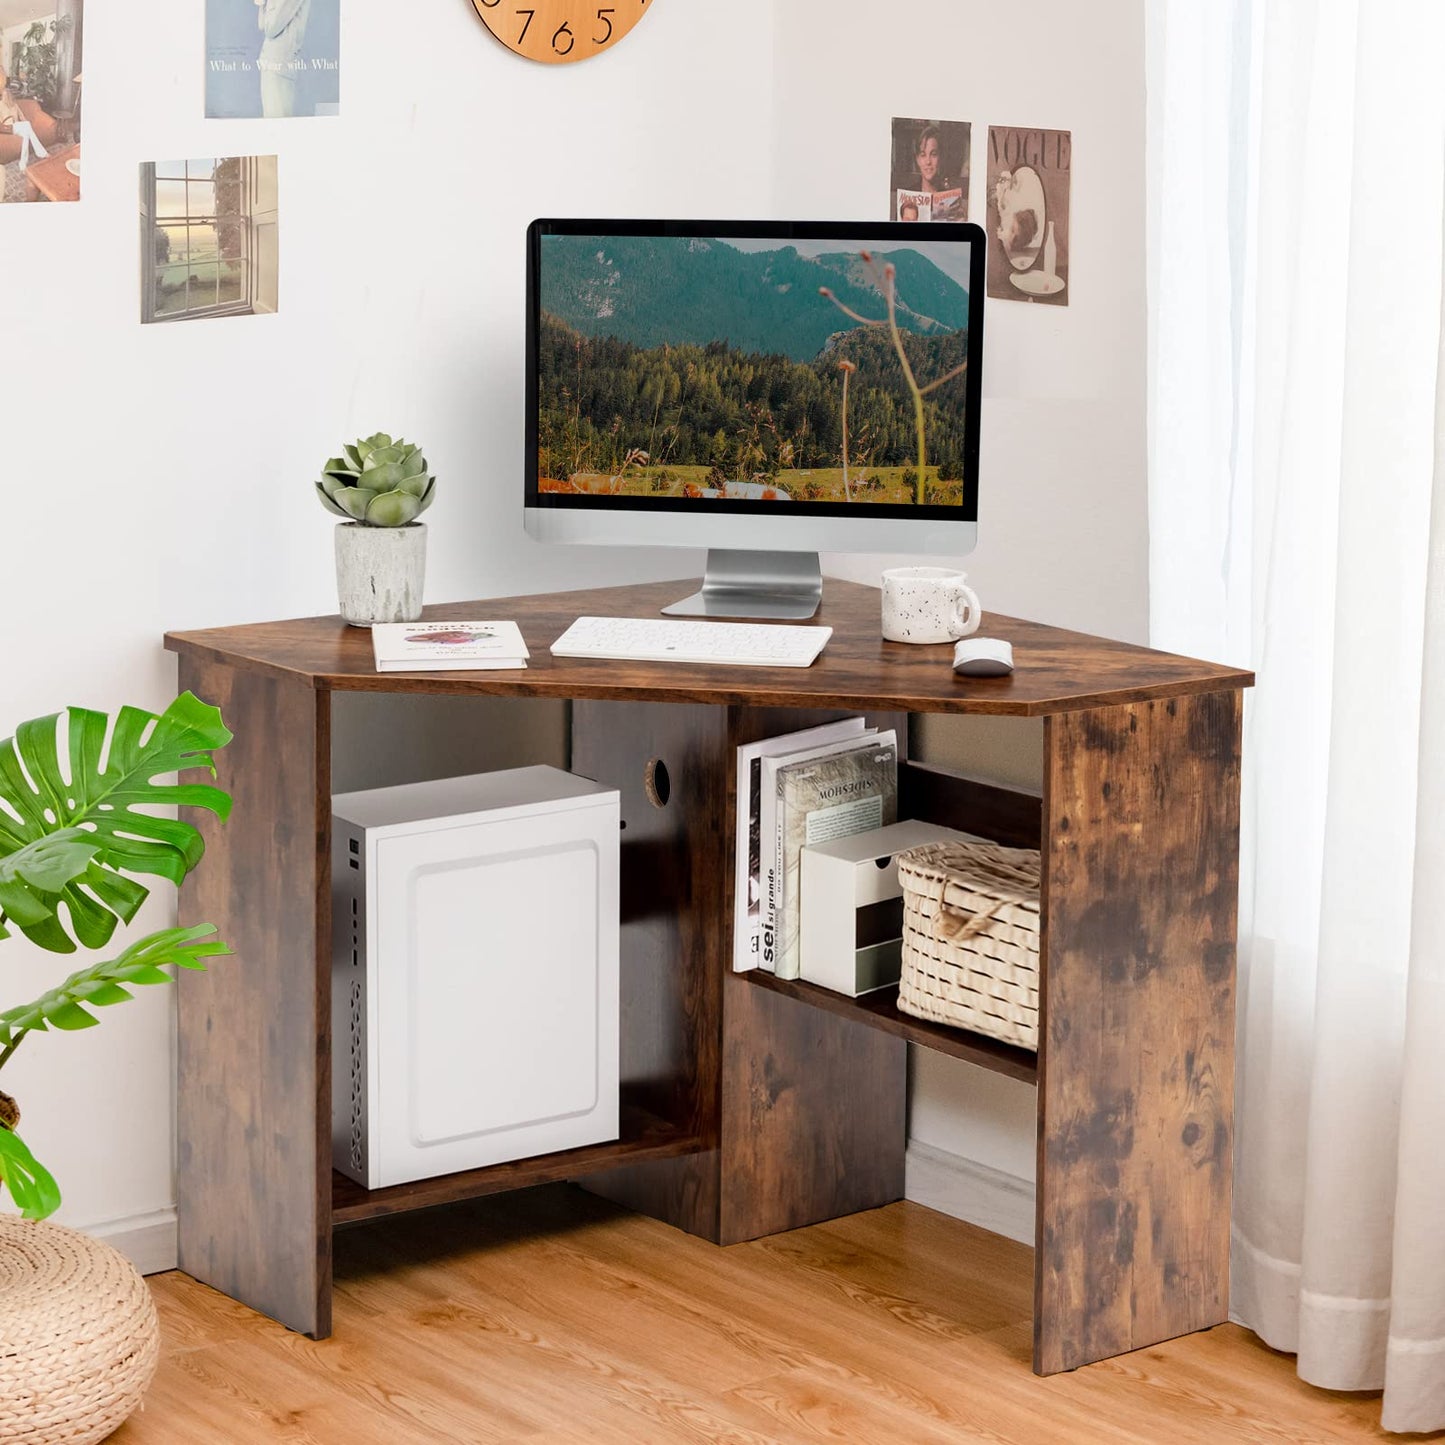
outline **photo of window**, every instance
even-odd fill
[[[142,321],[146,323],[277,312],[278,307],[277,158],[269,156],[213,158],[147,163],[141,166],[142,276]]]
[[[80,200],[82,0],[0,0],[0,166],[3,170],[0,203]]]

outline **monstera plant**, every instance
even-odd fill
[[[215,777],[213,751],[232,739],[217,709],[186,692],[159,715],[124,706],[112,721],[106,713],[76,708],[23,723],[0,746],[0,941],[19,933],[55,954],[106,947],[119,922],[130,922],[150,891],[132,875],[154,875],[177,885],[199,861],[205,848],[197,828],[178,818],[154,815],[155,804],[205,808],[224,820],[230,812],[231,797],[213,784],[157,782],[165,775],[203,768]],[[98,1022],[93,1009],[130,1000],[130,986],[167,983],[176,969],[204,969],[207,957],[231,952],[209,924],[164,929],[130,944],[112,958],[85,967],[29,1003],[0,1012],[0,1069],[32,1033],[89,1028]],[[0,1092],[0,1180],[24,1215],[38,1219],[52,1214],[61,1202],[58,1185],[16,1132],[21,1118],[15,1100]]]

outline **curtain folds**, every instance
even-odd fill
[[[1445,1073],[1434,1060],[1445,1034],[1445,594],[1445,410],[1440,403],[1445,198],[1445,6],[1425,0],[1160,0],[1149,11],[1151,629],[1156,646],[1253,665],[1260,682],[1247,703],[1243,813],[1233,1313],[1274,1347],[1297,1353],[1300,1376],[1327,1389],[1385,1389],[1383,1424],[1392,1431],[1445,1429]]]

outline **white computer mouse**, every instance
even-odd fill
[[[1007,641],[973,636],[963,639],[957,643],[954,651],[953,670],[955,674],[972,677],[993,677],[1011,674],[1014,669],[1011,644]]]

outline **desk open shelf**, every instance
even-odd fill
[[[964,1030],[912,1017],[897,1009],[897,985],[855,998],[800,980],[783,980],[759,969],[743,975],[749,982],[892,1035],[1007,1076],[1036,1084],[1038,1075],[1037,1057],[1033,1052]]]
[[[565,1180],[627,1164],[679,1157],[707,1149],[708,1141],[654,1116],[643,1108],[622,1104],[618,1140],[372,1190],[334,1171],[332,1175],[332,1224],[350,1224],[530,1186]]]
[[[829,581],[819,619],[836,630],[822,658],[805,671],[552,658],[547,647],[579,614],[652,616],[688,587],[683,582],[431,607],[427,618],[515,617],[533,654],[526,672],[376,674],[368,634],[329,617],[169,635],[183,685],[219,706],[236,736],[217,761],[236,806],[227,826],[197,817],[210,855],[181,889],[181,922],[214,922],[238,956],[179,980],[178,1201],[181,1267],[302,1332],[330,1333],[332,1231],[340,1225],[562,1177],[723,1245],[890,1202],[902,1196],[908,1040],[1038,1084],[1039,1131],[1034,1368],[1048,1374],[1223,1321],[1227,1314],[1240,716],[1244,672],[990,614],[987,630],[1012,642],[1018,671],[1010,679],[956,679],[947,649],[882,642],[876,590]],[[346,692],[569,700],[571,767],[622,792],[621,1138],[617,1142],[372,1192],[333,1179],[330,1138],[330,874],[333,704]],[[910,713],[969,713],[1044,718],[1041,799],[910,764],[900,778],[901,812],[1042,851],[1040,1055],[904,1017],[887,998],[856,1000],[731,969],[735,747],[852,711],[907,736]],[[649,801],[644,779],[652,759],[666,762],[672,801]]]

